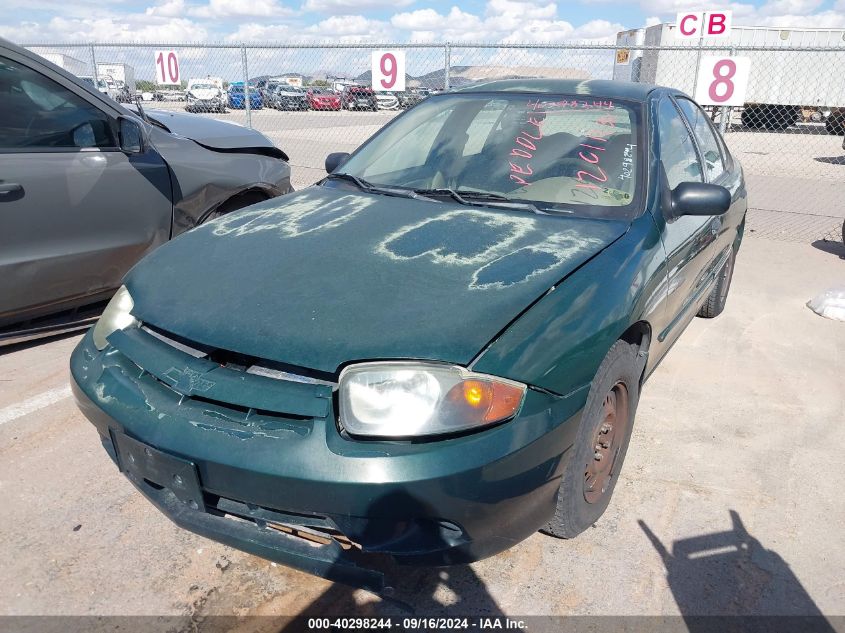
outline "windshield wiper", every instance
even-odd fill
[[[497,207],[527,210],[540,214],[547,213],[529,201],[511,199],[501,194],[473,190],[444,188],[434,188],[432,189],[414,189],[416,193],[425,196],[448,196],[461,204],[476,206],[493,206]]]
[[[401,197],[417,199],[423,199],[423,197],[413,190],[401,187],[395,187],[376,185],[358,177],[348,173],[339,172],[329,174],[325,180],[334,179],[339,179],[346,180],[355,184],[363,191],[370,193],[376,193]]]

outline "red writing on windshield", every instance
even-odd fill
[[[564,99],[557,101],[545,101],[540,104],[545,110],[558,109],[597,109],[612,110],[614,107],[612,100],[605,100],[595,99],[591,100],[583,99]]]
[[[592,198],[598,198],[598,191],[602,188],[596,183],[605,183],[609,177],[601,165],[601,160],[606,148],[606,143],[612,131],[601,127],[612,128],[616,127],[614,118],[608,115],[603,115],[595,120],[596,128],[588,132],[584,138],[584,142],[580,143],[578,156],[585,163],[584,168],[576,172],[576,179],[580,182],[575,185],[576,189]]]
[[[526,123],[514,139],[514,143],[509,155],[510,179],[520,185],[527,186],[532,183],[525,178],[534,174],[530,162],[537,150],[537,142],[543,138],[542,126],[544,113],[537,110],[540,101],[528,102],[528,109],[526,119]]]

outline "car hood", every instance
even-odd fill
[[[207,147],[216,149],[275,148],[272,142],[260,132],[235,123],[183,113],[144,108],[147,114],[167,127],[171,133],[187,138]]]
[[[200,226],[156,250],[131,271],[125,281],[135,302],[134,315],[143,322],[202,345],[331,373],[347,361],[370,359],[427,359],[466,364],[519,314],[546,291],[626,231],[628,223],[526,213],[369,194],[324,187],[315,187],[267,201]]]

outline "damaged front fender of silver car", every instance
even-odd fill
[[[287,155],[260,132],[234,123],[192,115],[160,111],[147,111],[147,116],[155,122],[150,127],[150,140],[168,164],[173,192],[173,210],[172,237],[192,228],[217,215],[293,191],[290,180],[291,172]]]

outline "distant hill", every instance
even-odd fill
[[[452,87],[461,86],[479,81],[509,79],[546,78],[555,79],[588,79],[590,74],[580,69],[570,68],[530,66],[451,66],[450,71],[450,83]],[[444,84],[444,68],[418,76],[406,75],[406,85],[413,87],[422,86],[432,88],[442,88]],[[356,82],[367,84],[371,83],[371,72],[367,71],[354,78]]]
[[[546,78],[555,79],[589,79],[590,73],[579,69],[555,67],[525,66],[451,66],[450,71],[450,83],[453,88],[480,81],[508,79]],[[406,87],[426,87],[436,89],[442,89],[444,85],[444,68],[418,76],[414,76],[406,73]],[[324,80],[328,77],[338,76],[333,73],[320,71],[310,76],[292,72],[259,75],[250,79],[251,83],[272,77],[301,77],[306,86],[316,80]],[[367,85],[371,83],[371,71],[367,70],[351,79],[357,83]]]

